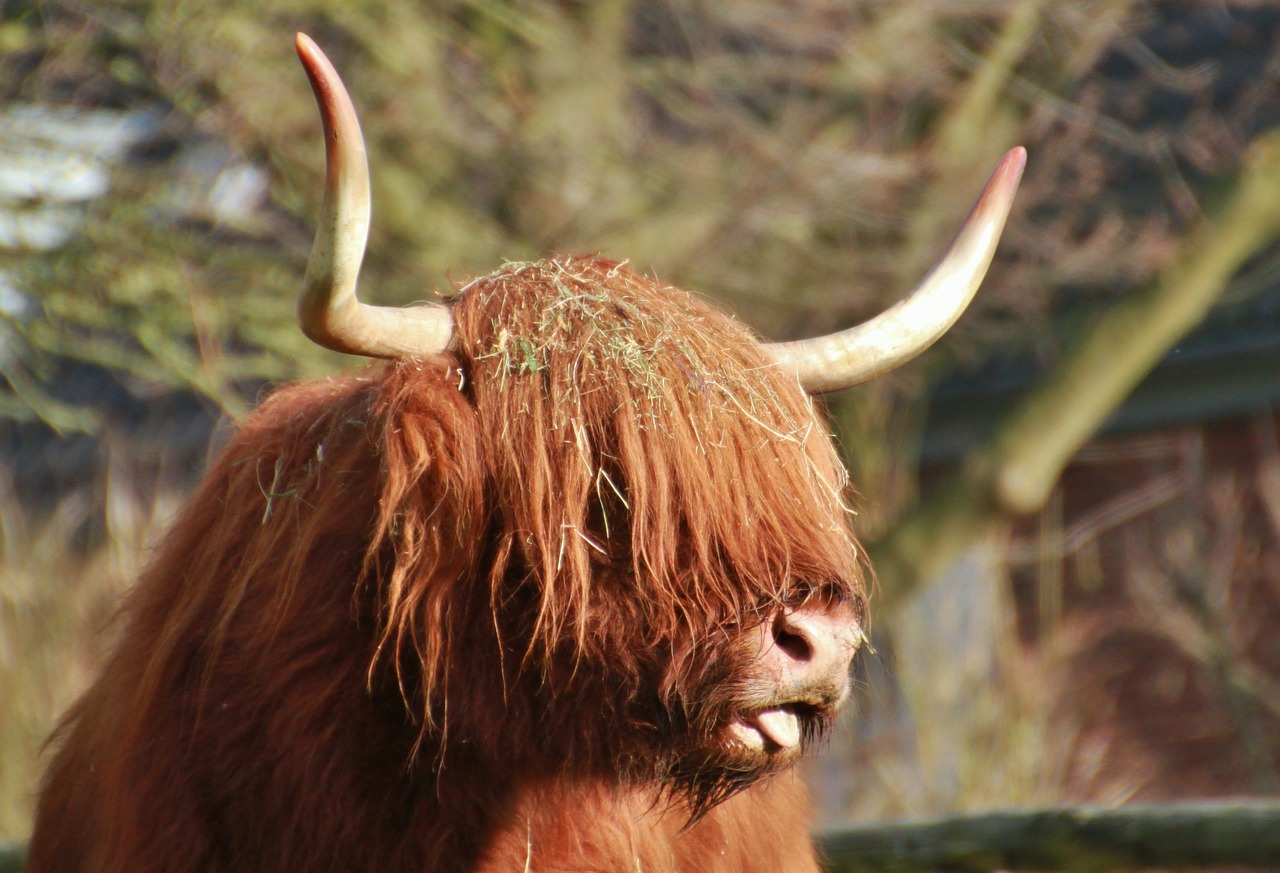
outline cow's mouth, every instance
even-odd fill
[[[819,715],[810,704],[789,703],[762,709],[739,717],[733,720],[728,727],[729,736],[737,743],[749,750],[764,753],[793,752],[799,749],[804,731],[804,722]]]

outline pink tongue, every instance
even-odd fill
[[[770,740],[781,748],[787,749],[798,745],[800,740],[800,733],[799,720],[793,712],[785,709],[776,708],[759,712],[755,717],[755,721],[761,732],[767,736]]]

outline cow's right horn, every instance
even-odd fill
[[[1017,146],[1003,157],[950,247],[919,285],[903,300],[867,322],[829,336],[768,345],[768,349],[783,366],[794,372],[801,385],[811,393],[824,393],[860,384],[883,374],[921,353],[941,337],[963,313],[984,277],[993,256],[1025,166],[1026,150]]]
[[[296,38],[296,48],[320,108],[326,144],[326,181],[321,214],[298,306],[299,321],[305,334],[320,345],[346,353],[383,358],[428,355],[448,348],[454,325],[448,306],[432,305],[398,308],[362,304],[356,297],[357,280],[367,240],[370,218],[370,181],[364,143],[353,104],[337,72],[313,40],[300,32]]]

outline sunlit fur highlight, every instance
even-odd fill
[[[278,391],[240,428],[177,520],[122,612],[121,643],[99,678],[60,726],[31,849],[31,872],[269,869],[287,857],[289,870],[374,870],[491,870],[532,824],[528,798],[542,798],[538,820],[564,815],[614,816],[630,852],[659,869],[687,868],[712,833],[766,831],[767,820],[803,822],[803,800],[722,754],[717,733],[748,695],[737,633],[801,590],[818,585],[861,603],[863,587],[844,505],[842,469],[806,395],[769,361],[747,329],[683,292],[601,259],[573,258],[509,266],[464,288],[455,302],[456,341],[449,355],[380,365],[362,376],[303,384]],[[756,869],[780,850],[746,845],[724,869]],[[572,868],[586,859],[544,834],[544,855]],[[815,869],[802,832],[790,847],[794,869]]]

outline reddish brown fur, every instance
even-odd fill
[[[841,499],[841,467],[807,400],[740,325],[669,286],[648,281],[611,262],[580,258],[511,266],[464,289],[455,304],[456,349],[448,355],[384,365],[364,376],[298,385],[277,392],[246,422],[188,503],[125,608],[122,644],[59,730],[59,749],[47,776],[30,856],[31,873],[288,870],[814,870],[803,793],[791,777],[744,771],[718,739],[717,730],[760,691],[746,682],[739,633],[772,607],[815,585],[861,601],[862,585]]]

